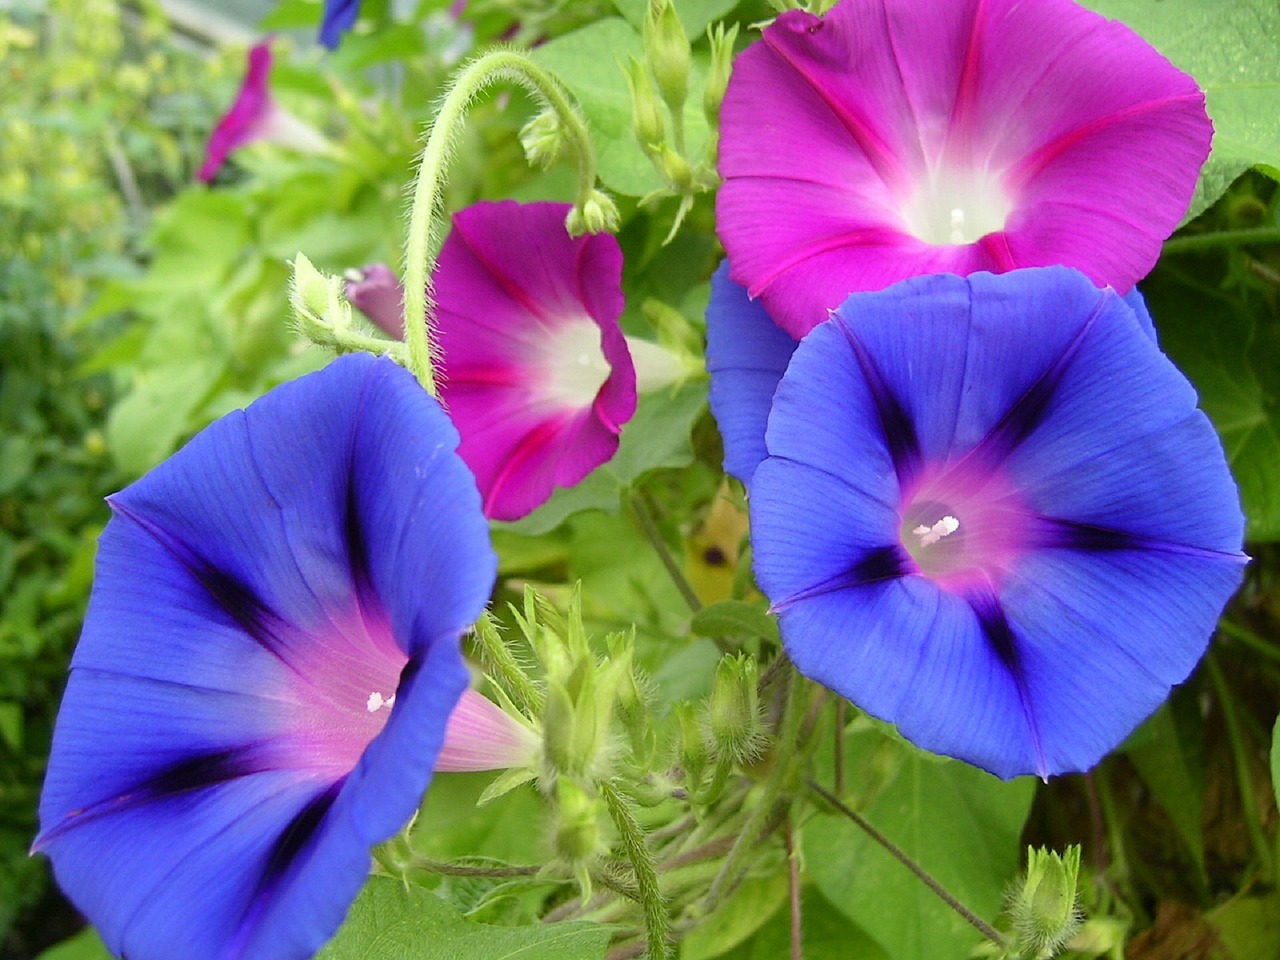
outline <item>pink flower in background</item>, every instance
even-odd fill
[[[785,12],[736,61],[722,110],[718,228],[731,264],[731,274],[793,337],[801,338],[852,292],[881,289],[903,278],[930,273],[1004,272],[1017,267],[1062,264],[1077,267],[1097,284],[1125,292],[1154,265],[1162,243],[1185,213],[1213,134],[1197,84],[1128,28],[1065,0],[952,0],[929,4],[927,16],[915,0],[842,0],[823,18],[798,10]]]
[[[555,487],[574,485],[616,453],[621,428],[633,415],[637,401],[636,370],[618,322],[624,303],[621,281],[622,255],[616,240],[608,234],[571,238],[563,227],[569,204],[501,202],[476,204],[454,215],[453,228],[441,250],[434,279],[437,300],[436,335],[440,353],[441,397],[462,437],[459,454],[476,475],[487,517],[504,520],[519,519],[549,498]]]
[[[269,91],[268,82],[272,64],[272,53],[268,41],[250,48],[246,76],[235,102],[219,122],[210,137],[206,150],[206,158],[198,174],[200,180],[207,183],[213,179],[231,152],[253,142],[265,140],[306,152],[322,152],[328,148],[328,141],[317,131],[277,104]]]
[[[403,286],[393,270],[386,264],[376,263],[347,273],[345,291],[348,300],[376,326],[383,332],[393,339],[402,339],[404,334],[404,314]]]

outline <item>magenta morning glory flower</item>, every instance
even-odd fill
[[[618,320],[624,305],[621,283],[622,253],[611,235],[570,236],[563,227],[569,204],[501,202],[476,204],[457,213],[439,256],[434,278],[437,306],[435,332],[440,352],[441,396],[462,437],[459,454],[476,475],[487,516],[507,521],[522,517],[546,500],[557,486],[573,486],[616,453],[622,425],[633,415],[637,400],[636,372]]]
[[[458,640],[488,600],[496,568],[473,479],[453,451],[458,435],[440,408],[393,362],[361,354],[345,357],[212,424],[166,462],[110,500],[114,515],[100,539],[96,581],[55,732],[34,848],[48,854],[59,883],[116,954],[135,960],[288,960],[310,956],[334,933],[369,871],[371,847],[399,830],[416,811],[468,677]]]
[[[1197,85],[1125,26],[1064,0],[949,0],[929,4],[927,16],[915,0],[841,0],[823,19],[802,11],[786,11],[736,60],[722,109],[718,227],[737,281],[794,337],[802,337],[852,292],[881,289],[905,277],[933,273],[1003,272],[1018,267],[1064,264],[1124,293],[1155,264],[1161,245],[1186,210],[1213,132]]]
[[[251,48],[248,54],[248,67],[243,84],[232,107],[222,118],[211,135],[206,150],[205,160],[197,176],[204,183],[212,180],[230,153],[255,141],[265,140],[308,152],[322,152],[328,148],[328,141],[313,128],[276,103],[270,92],[268,84],[272,63],[272,53],[268,41]]]
[[[1224,604],[1242,579],[1243,516],[1218,438],[1188,385],[1123,299],[1065,267],[923,278],[852,297],[798,345],[773,399],[766,435],[767,456],[751,476],[750,512],[756,579],[779,615],[784,646],[800,670],[882,719],[928,750],[963,759],[1005,778],[1032,772],[1041,776],[1088,769],[1144,719],[1196,665]]]

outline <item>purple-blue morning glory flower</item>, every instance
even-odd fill
[[[343,34],[352,29],[358,18],[360,7],[360,0],[325,0],[322,22],[319,33],[319,42],[325,47],[334,51],[339,45]]]
[[[724,470],[748,487],[756,467],[766,458],[765,433],[773,395],[799,342],[774,322],[760,301],[750,299],[745,289],[730,278],[730,265],[726,259],[715,272],[711,281],[711,296],[707,312],[706,366],[711,378],[709,402],[724,442]],[[1136,286],[1123,299],[1133,311],[1140,326],[1154,341],[1157,337],[1152,318]]]
[[[34,848],[49,855],[58,882],[116,953],[134,960],[285,960],[310,956],[335,932],[369,871],[371,846],[389,837],[415,813],[443,744],[447,720],[468,681],[458,639],[487,603],[496,570],[475,481],[455,452],[459,437],[440,407],[392,362],[362,354],[344,357],[211,424],[177,454],[110,500],[114,515],[101,536],[93,594],[56,727]]]
[[[1242,579],[1243,518],[1221,446],[1189,383],[1160,352],[1145,324],[1124,300],[1065,267],[914,278],[880,292],[854,295],[799,344],[774,395],[766,433],[766,456],[750,478],[750,508],[756,578],[779,616],[784,645],[799,669],[884,720],[925,749],[967,760],[1002,777],[1085,770],[1115,746],[1187,676],[1202,654],[1223,606]],[[759,369],[773,369],[777,344],[760,343]]]

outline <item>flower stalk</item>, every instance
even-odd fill
[[[495,82],[505,80],[520,85],[557,118],[565,146],[575,155],[580,181],[568,225],[571,233],[606,229],[616,225],[616,213],[607,197],[596,188],[596,159],[584,121],[556,81],[523,52],[499,47],[475,58],[457,74],[441,102],[423,149],[413,190],[406,245],[404,315],[409,367],[429,394],[436,395],[430,319],[435,307],[431,281],[435,260],[436,239],[445,173],[470,107],[476,97]]]

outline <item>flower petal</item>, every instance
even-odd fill
[[[1241,580],[1244,521],[1220,445],[1186,381],[1156,347],[1148,320],[1112,291],[1096,289],[1080,272],[1043,267],[994,276],[916,278],[877,293],[855,295],[800,343],[775,394],[766,437],[768,457],[755,471],[750,494],[757,580],[780,613],[784,646],[801,670],[888,721],[922,747],[960,757],[1004,777],[1084,770],[1120,741],[1193,668],[1223,606]]]
[[[60,885],[100,929],[109,947],[135,958],[306,957],[333,934],[367,873],[370,846],[395,832],[415,811],[443,739],[447,718],[468,680],[457,639],[487,601],[496,568],[473,480],[451,450],[458,440],[448,420],[407,372],[387,361],[353,354],[214,423],[168,461],[111,500],[116,514],[102,535],[93,595],[55,732],[36,848],[49,853]],[[396,696],[394,710],[375,715],[365,705],[372,691]]]
[[[725,260],[712,277],[711,297],[707,312],[706,368],[710,376],[709,401],[724,443],[724,470],[749,487],[755,468],[766,456],[765,431],[774,392],[796,347],[796,341],[773,322],[760,303],[749,300],[745,290],[729,278],[729,264]]]
[[[249,50],[246,76],[232,106],[215,127],[207,145],[205,160],[197,176],[204,183],[212,180],[231,152],[257,138],[274,106],[267,86],[272,64],[272,54],[269,42],[262,42]]]
[[[637,400],[635,370],[617,319],[623,308],[620,249],[611,235],[570,237],[564,228],[567,204],[505,202],[476,204],[454,215],[454,228],[442,248],[435,277],[438,300],[437,334],[442,356],[441,395],[462,435],[460,454],[476,474],[488,516],[505,520],[518,519],[548,498],[556,486],[572,486],[615,453],[622,425],[633,415]]]
[[[323,17],[319,33],[319,42],[331,51],[339,46],[343,34],[352,29],[358,19],[360,7],[360,0],[325,0]]]
[[[1124,293],[1154,264],[1161,245],[1186,210],[1212,133],[1195,80],[1180,72],[1128,28],[1064,0],[964,0],[939,7],[924,18],[909,0],[841,0],[822,19],[801,11],[786,11],[737,59],[723,105],[720,169],[725,181],[717,197],[718,229],[738,281],[794,336],[801,337],[852,291],[876,290],[906,277],[936,272],[1006,271],[1017,267],[1068,264]]]

